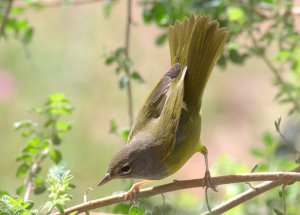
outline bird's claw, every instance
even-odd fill
[[[127,200],[133,201],[131,200],[137,199],[137,195],[139,192],[139,186],[138,186],[134,184],[130,189],[130,190],[127,191],[124,196],[124,200],[128,201]]]
[[[211,179],[211,176],[209,170],[206,170],[204,178],[204,185],[206,188],[210,188],[214,191],[217,192],[217,188],[216,187],[213,183]]]

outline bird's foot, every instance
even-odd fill
[[[216,187],[213,183],[211,179],[210,171],[208,170],[206,170],[204,178],[204,185],[206,188],[210,188],[214,191],[217,192],[217,188]]]
[[[139,186],[141,185],[137,184],[133,184],[131,188],[129,188],[131,189],[127,191],[124,196],[124,200],[131,200],[131,201],[138,198],[137,197],[137,196],[139,192]]]
[[[124,196],[124,199],[127,200],[136,200],[137,198],[137,196],[140,190],[139,191],[140,186],[142,186],[143,185],[151,182],[151,180],[146,180],[133,184],[129,191],[126,192]]]

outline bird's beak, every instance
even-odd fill
[[[113,178],[110,173],[106,173],[104,177],[98,184],[98,186],[104,185],[105,184],[111,180],[113,179]]]

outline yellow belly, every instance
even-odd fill
[[[189,119],[184,123],[183,124],[179,124],[176,134],[176,143],[172,151],[164,161],[164,163],[166,166],[168,174],[168,176],[178,171],[191,157],[194,153],[198,152],[202,148],[200,142],[201,123],[201,119],[199,115],[196,116]]]

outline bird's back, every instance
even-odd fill
[[[200,112],[203,93],[207,82],[210,76],[211,72],[226,41],[227,37],[227,30],[224,28],[219,28],[218,22],[214,21],[210,22],[207,16],[203,16],[193,17],[193,16],[183,22],[176,22],[175,26],[169,28],[169,37],[171,60],[172,65],[179,62],[182,66],[187,66],[187,70],[184,85],[184,95],[183,99],[185,104],[181,111],[179,123],[176,132],[176,141],[172,151],[165,160],[165,162],[168,167],[169,175],[177,171],[194,153],[198,151],[201,145],[199,141],[201,129],[201,116]]]

